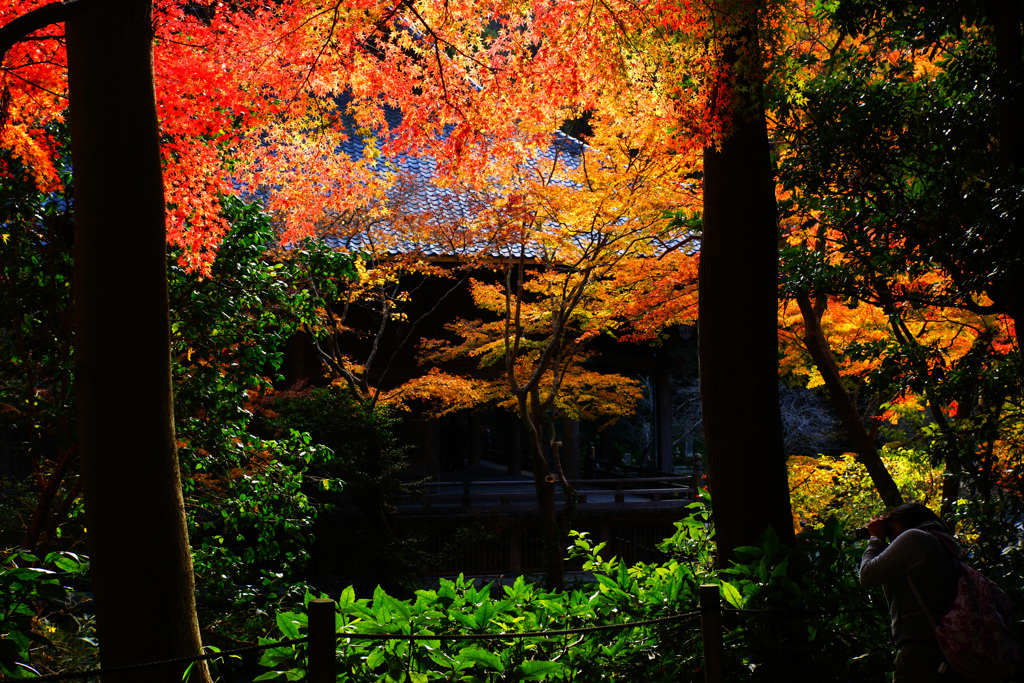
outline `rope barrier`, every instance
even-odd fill
[[[560,630],[525,632],[513,632],[493,634],[430,634],[366,633],[349,633],[341,632],[337,634],[339,638],[365,640],[432,640],[447,641],[476,640],[490,640],[578,635],[603,631],[631,628],[650,625],[678,621],[699,616],[699,611],[693,611],[671,616],[637,621]]]
[[[575,635],[645,626],[682,620],[699,616],[699,612],[694,611],[671,616],[637,621],[558,630],[493,634],[412,634],[390,633],[355,633],[337,632],[336,639],[363,640],[401,640],[418,641],[429,640],[446,641],[491,640]],[[189,657],[184,657],[130,665],[59,674],[51,674],[29,679],[0,678],[0,683],[12,683],[23,680],[38,682],[64,681],[82,679],[116,673],[163,666],[186,664],[256,651],[261,651],[308,642],[307,637],[259,645],[254,645]]]
[[[822,609],[797,609],[775,610],[740,609],[732,608],[726,608],[722,610],[722,614],[763,614],[775,616],[788,615],[815,615],[828,616],[833,615],[885,611],[885,608],[879,607],[864,607],[860,608],[851,608],[830,610]]]
[[[341,631],[336,633],[336,639],[343,640],[463,641],[538,638],[580,635],[682,621],[699,617],[701,613],[695,610],[665,617],[568,629],[498,633],[454,634],[353,633]],[[68,681],[155,667],[187,664],[304,643],[309,641],[309,636],[257,645],[252,645],[189,657],[183,657],[138,664],[68,673],[51,674],[29,679],[0,678],[0,683],[11,683],[22,680],[30,680],[35,682]],[[881,611],[877,606],[834,610],[795,609],[775,610],[737,609],[729,608],[722,610],[723,614],[780,616],[791,615],[817,615],[824,616]]]
[[[136,670],[181,664],[187,664],[241,654],[248,652],[268,650],[277,647],[299,644],[308,641],[308,637],[285,640],[266,644],[245,646],[217,652],[205,653],[201,655],[168,659],[136,664],[66,673],[52,674],[26,679],[15,679],[7,677],[0,678],[0,683],[11,683],[25,681],[40,682],[74,680],[100,676],[113,673],[120,673]]]

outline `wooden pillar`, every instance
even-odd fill
[[[482,454],[482,427],[478,413],[474,411],[469,417],[469,467],[476,467],[480,465]]]
[[[724,679],[724,667],[722,637],[720,597],[718,585],[701,585],[699,589],[699,597],[701,616],[705,677],[706,683],[722,683]]]
[[[608,429],[600,433],[597,446],[597,460],[604,463],[613,462],[614,460],[614,449],[612,440],[608,434]]]
[[[596,453],[595,445],[593,440],[589,440],[587,444],[585,460],[583,471],[583,476],[586,478],[593,478],[595,475]]]
[[[514,414],[510,414],[508,421],[508,437],[507,470],[508,474],[519,477],[522,473],[522,427],[518,415]]]
[[[337,637],[335,623],[335,603],[332,599],[318,598],[310,601],[308,605],[308,625],[309,643],[307,667],[307,680],[311,683],[333,683],[336,679],[336,651]]]
[[[672,417],[671,386],[671,372],[667,370],[659,370],[654,381],[654,402],[655,449],[658,469],[662,472],[671,473],[673,468]]]
[[[563,444],[561,453],[563,470],[568,479],[576,479],[580,478],[581,469],[580,464],[580,425],[577,420],[566,418],[563,421]]]
[[[516,528],[508,534],[508,571],[514,573],[521,571],[523,564],[523,559],[522,544],[523,536],[520,529]]]
[[[465,417],[457,414],[434,421],[438,424],[439,436],[439,446],[442,463],[442,470],[447,471],[461,471],[465,466],[463,455],[463,450],[468,439],[468,431]]]
[[[426,472],[433,477],[439,477],[441,469],[440,444],[440,428],[439,421],[434,418],[427,418],[422,421],[422,429],[421,433],[424,458],[424,463]]]

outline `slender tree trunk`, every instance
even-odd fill
[[[796,298],[804,320],[804,343],[824,381],[833,406],[856,450],[857,460],[865,466],[878,493],[887,507],[892,507],[903,503],[902,495],[880,457],[874,440],[867,430],[859,410],[844,387],[830,347],[821,327],[818,315],[806,293],[799,293]]]
[[[152,9],[148,0],[106,0],[66,25],[75,198],[75,317],[78,432],[102,667],[107,668],[200,654],[201,646],[194,600],[194,585],[176,450],[171,391],[164,204],[152,62]],[[180,682],[184,667],[164,667],[103,676],[104,683],[121,681]],[[210,681],[205,666],[193,671],[192,681]]]
[[[564,551],[566,543],[567,533],[560,522],[555,503],[556,483],[557,479],[544,452],[542,436],[543,425],[536,398],[529,396],[519,396],[520,416],[526,429],[531,455],[532,469],[541,527],[543,560],[549,587],[561,591],[564,587]]]
[[[76,448],[72,446],[58,448],[58,456],[52,472],[47,476],[37,497],[35,510],[29,523],[23,546],[34,553],[45,554],[51,543],[51,534],[58,524],[64,520],[64,516],[57,513],[63,508],[68,496],[74,496],[78,486],[78,480],[74,481],[57,504],[58,497],[68,471],[77,453]]]
[[[963,462],[960,449],[954,449],[946,452],[945,463],[945,470],[942,482],[940,510],[940,516],[949,529],[955,531],[956,525],[956,520],[953,513],[956,503],[960,496],[960,492],[963,475]],[[977,398],[972,389],[959,401],[954,419],[959,422],[970,418]],[[969,453],[974,450],[975,443],[971,443],[968,449],[963,449]]]
[[[727,0],[715,8],[728,25],[717,28],[724,45],[724,70],[716,97],[730,100],[711,105],[729,109],[733,121],[719,147],[710,144],[704,151],[704,223],[699,272],[698,340],[701,394],[709,480],[720,566],[726,566],[737,546],[753,544],[769,526],[783,539],[791,542],[794,535],[784,451],[778,391],[778,234],[772,172],[762,94],[763,78],[759,61],[757,4],[748,0]]]

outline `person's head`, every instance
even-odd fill
[[[907,529],[918,527],[927,522],[936,522],[946,529],[940,518],[928,507],[918,502],[908,502],[890,508],[884,516],[888,523],[891,535],[894,538]]]

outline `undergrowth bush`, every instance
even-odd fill
[[[95,641],[92,637],[91,618],[87,615],[77,618],[70,617],[66,609],[75,592],[74,586],[88,571],[88,560],[71,552],[55,552],[41,558],[26,552],[13,552],[8,555],[0,566],[0,673],[6,678],[17,679],[37,677],[40,672],[95,659]]]
[[[718,582],[712,569],[712,537],[706,499],[694,504],[661,549],[670,557],[663,563],[629,565],[600,556],[604,544],[595,544],[584,534],[574,534],[571,554],[581,559],[591,578],[570,591],[554,594],[520,578],[511,585],[476,585],[462,577],[441,581],[438,589],[417,591],[415,598],[400,601],[379,588],[370,599],[358,599],[352,587],[343,590],[336,603],[336,626],[341,635],[338,642],[338,681],[365,683],[396,683],[404,681],[455,681],[471,683],[538,680],[561,681],[704,681],[702,645],[698,619],[698,594],[701,584],[719,583],[725,611],[723,623],[727,681],[849,681],[884,680],[891,652],[883,607],[859,586],[856,571],[861,549],[848,540],[837,521],[802,536],[796,547],[785,546],[769,531],[760,546],[737,549],[739,561],[719,575],[727,578]],[[268,670],[256,680],[300,680],[304,675],[304,645],[272,647],[260,661]],[[279,612],[277,622],[282,637],[301,638],[308,628],[304,611]],[[372,638],[386,634],[426,636],[427,640]],[[465,635],[487,636],[479,640],[460,640]],[[610,625],[625,625],[614,629],[589,629]]]

